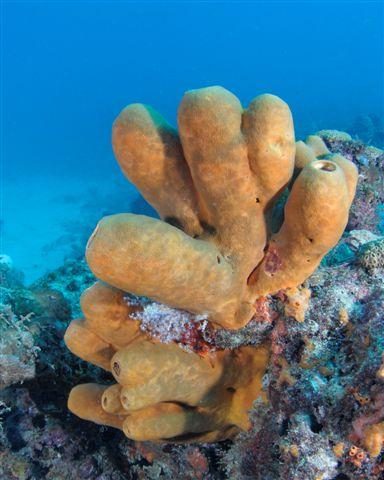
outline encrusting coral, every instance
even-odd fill
[[[84,292],[81,303],[85,319],[72,321],[65,338],[68,348],[78,356],[111,372],[118,383],[107,387],[90,384],[80,385],[72,390],[68,407],[80,417],[122,429],[128,437],[138,440],[215,441],[224,439],[249,426],[247,413],[254,399],[261,394],[261,380],[268,364],[269,345],[244,346],[234,350],[218,350],[199,355],[181,350],[177,344],[163,344],[141,333],[137,319],[141,306],[123,293],[130,292],[204,317],[217,326],[238,330],[255,316],[257,300],[282,289],[298,286],[314,272],[323,257],[338,241],[346,225],[357,179],[356,167],[340,155],[331,155],[320,137],[313,137],[297,147],[296,163],[293,124],[289,108],[281,99],[271,95],[259,95],[245,111],[236,97],[220,86],[186,92],[178,113],[179,134],[156,112],[146,105],[134,104],[124,109],[115,122],[113,129],[114,152],[123,171],[160,215],[162,220],[131,214],[113,215],[100,221],[87,245],[86,258],[93,273],[102,281]],[[290,191],[285,207],[283,224],[276,234],[271,231],[274,204],[289,185]]]
[[[384,238],[380,238],[378,239],[367,243],[359,250],[357,260],[359,264],[365,268],[368,272],[373,273],[380,268],[384,268]]]

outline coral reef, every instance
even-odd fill
[[[15,270],[10,259],[6,257],[1,284],[1,337],[12,349],[18,371],[9,375],[0,392],[0,477],[6,480],[66,480],[181,479],[298,480],[382,480],[384,472],[384,452],[382,441],[384,374],[384,270],[376,255],[366,254],[376,245],[381,245],[380,219],[375,206],[367,202],[380,187],[375,177],[367,176],[367,171],[374,167],[377,175],[383,175],[383,152],[360,143],[360,151],[365,152],[367,165],[357,161],[356,142],[341,133],[323,132],[322,136],[330,153],[341,153],[356,164],[364,190],[359,184],[352,208],[352,221],[340,242],[326,256],[315,273],[300,286],[261,297],[255,304],[255,316],[247,325],[235,331],[212,328],[206,317],[171,308],[145,298],[127,295],[122,308],[133,308],[129,329],[122,331],[115,302],[115,317],[114,343],[135,331],[141,339],[151,337],[154,343],[179,344],[181,352],[206,358],[214,352],[270,343],[270,358],[262,383],[268,402],[257,399],[250,411],[250,428],[229,441],[206,444],[188,444],[130,441],[120,430],[81,420],[67,411],[67,398],[73,385],[94,382],[103,385],[115,384],[113,377],[102,369],[91,366],[70,353],[64,345],[63,336],[69,322],[80,315],[79,302],[80,292],[94,284],[95,279],[83,261],[67,261],[61,268],[46,275],[29,288],[23,285],[21,274]],[[101,339],[105,333],[101,321],[97,326]],[[0,375],[7,373],[0,362]],[[97,318],[87,310],[90,321]]]
[[[383,363],[384,343],[383,313],[384,301],[382,268],[373,276],[357,262],[358,251],[375,238],[365,230],[347,233],[336,249],[351,248],[347,260],[331,253],[326,263],[305,284],[311,295],[304,322],[298,322],[287,308],[289,300],[285,294],[267,298],[259,307],[259,316],[245,327],[236,331],[212,330],[205,326],[204,320],[178,314],[172,319],[172,332],[165,321],[156,323],[160,316],[171,314],[151,302],[140,299],[143,330],[147,334],[155,328],[157,341],[178,341],[184,330],[189,332],[182,340],[190,351],[201,351],[201,346],[235,348],[245,344],[257,344],[271,337],[273,354],[263,383],[270,399],[268,405],[258,400],[251,411],[251,429],[238,435],[233,441],[207,445],[161,445],[150,442],[131,442],[118,430],[82,421],[67,412],[66,398],[73,383],[94,381],[103,384],[111,383],[111,377],[99,369],[90,367],[67,351],[62,341],[63,332],[70,316],[61,320],[41,314],[32,315],[28,327],[32,330],[40,326],[36,341],[35,377],[20,384],[16,383],[0,391],[1,435],[1,477],[7,479],[89,479],[102,480],[174,478],[197,479],[221,479],[226,478],[274,480],[280,478],[295,480],[299,476],[306,480],[325,479],[380,480],[383,470],[383,451],[376,457],[371,456],[365,443],[366,429],[383,421],[380,399],[384,388],[383,380],[379,373]],[[93,280],[84,263],[73,262],[49,275],[69,306],[73,294],[65,288],[74,279],[88,287]],[[19,287],[9,288],[8,298],[18,294]],[[61,310],[50,305],[53,313]],[[57,294],[52,303],[60,301]]]
[[[269,373],[269,396],[271,404],[266,413],[264,405],[256,405],[253,418],[254,424],[253,430],[241,435],[225,456],[224,464],[231,465],[231,473],[234,478],[248,478],[265,479],[282,478],[329,479],[344,478],[353,479],[380,478],[380,456],[375,457],[368,443],[374,440],[370,435],[384,416],[380,401],[384,387],[383,381],[377,378],[384,349],[383,326],[384,319],[382,314],[384,305],[383,274],[372,276],[356,262],[357,252],[354,258],[346,262],[323,267],[307,281],[307,286],[312,293],[308,311],[303,324],[287,317],[275,338],[276,346]],[[260,455],[264,455],[267,447],[270,454],[264,462],[258,461]],[[357,457],[349,455],[352,447],[356,448]],[[347,236],[342,242],[349,243]],[[269,446],[260,446],[267,441]]]
[[[358,263],[368,271],[373,274],[380,269],[384,268],[384,238],[379,238],[379,239],[369,242],[360,249],[358,253]]]
[[[358,167],[359,173],[359,178],[355,198],[350,213],[347,229],[351,230],[356,229],[364,229],[369,230],[375,233],[384,233],[384,184],[383,180],[384,174],[384,152],[378,148],[365,144],[358,140],[353,140],[348,133],[330,130],[317,131],[317,135],[321,137],[331,152],[343,155],[346,158],[354,163]]]
[[[34,377],[35,373],[35,356],[37,352],[37,348],[34,344],[33,333],[29,330],[28,325],[31,315],[16,317],[12,311],[11,307],[1,305],[0,314],[0,389],[4,388],[16,382],[20,382]]]
[[[362,142],[382,148],[384,147],[384,127],[383,120],[378,116],[374,114],[369,114],[367,115],[360,115],[356,117],[354,121],[349,130],[352,135]]]

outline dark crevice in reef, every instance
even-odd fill
[[[281,436],[286,436],[288,432],[290,424],[290,422],[289,418],[285,418],[282,422],[280,427],[279,434]]]
[[[301,361],[305,348],[305,343],[301,338],[297,337],[293,339],[292,340],[292,344],[289,348],[289,356],[288,360],[291,362],[299,363]]]
[[[32,422],[33,426],[39,428],[44,428],[46,424],[46,421],[44,415],[40,414],[39,414],[34,417],[33,416]]]
[[[100,445],[106,446],[107,453],[110,461],[116,468],[120,472],[129,480],[136,480],[137,476],[132,470],[132,466],[141,467],[151,465],[146,459],[142,458],[131,462],[128,455],[122,450],[116,448],[116,445],[123,442],[124,436],[121,432],[111,428],[108,428],[103,434],[100,439]]]
[[[34,461],[32,463],[32,471],[33,479],[44,479],[49,472],[49,468],[48,467],[44,467],[40,462]]]
[[[18,428],[18,424],[22,417],[22,412],[18,413],[17,411],[8,415],[5,415],[4,422],[6,436],[9,443],[12,451],[17,452],[23,448],[28,444],[24,440]]]
[[[224,480],[228,478],[226,474],[224,474],[223,469],[224,466],[222,460],[222,454],[228,451],[233,444],[233,440],[228,440],[220,443],[220,448],[221,452],[219,454],[218,450],[211,446],[206,453],[208,458],[209,458],[210,472],[216,478],[219,480]]]
[[[323,427],[323,425],[318,422],[315,416],[316,415],[310,414],[309,417],[310,424],[310,428],[313,433],[319,433],[322,431]]]

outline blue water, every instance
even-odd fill
[[[123,181],[113,158],[110,142],[111,123],[122,107],[131,102],[144,102],[152,105],[175,124],[177,106],[185,90],[219,84],[231,90],[246,104],[256,95],[266,92],[277,94],[289,103],[293,113],[298,137],[323,128],[349,129],[358,115],[373,114],[383,118],[383,2],[310,2],[121,2],[115,1],[61,2],[7,2],[2,3],[3,56],[2,125],[3,204],[1,223],[2,252],[10,255],[31,281],[47,269],[58,265],[64,256],[80,250],[89,231],[101,214],[128,210],[141,211],[147,207],[137,199],[137,192]]]

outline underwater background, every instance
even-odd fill
[[[154,213],[122,176],[113,157],[110,138],[112,122],[125,105],[136,102],[149,103],[175,126],[178,103],[186,90],[219,84],[235,93],[245,106],[259,93],[273,93],[284,99],[292,109],[297,139],[324,128],[344,130],[378,146],[383,145],[383,2],[367,1],[172,2],[66,1],[41,2],[5,1],[2,5],[3,70],[2,77],[2,176],[1,251],[11,256],[15,265],[24,271],[27,283],[32,282],[47,270],[58,266],[65,256],[79,255],[97,221],[102,215],[122,211]]]
[[[1,25],[0,368],[0,480],[384,480],[384,1],[65,1],[4,0],[0,1]],[[295,235],[313,212],[319,212],[319,223],[313,222],[307,251],[317,252],[319,238],[339,238],[308,278],[308,258],[301,253],[290,263],[290,254],[281,259],[271,240],[259,252],[264,258],[247,278],[247,282],[266,265],[276,280],[288,264],[296,286],[253,297],[247,324],[237,329],[213,328],[209,320],[198,301],[212,292],[232,321],[228,291],[214,288],[211,274],[226,266],[228,259],[214,250],[213,261],[205,271],[167,247],[167,233],[140,238],[138,250],[123,248],[128,235],[112,235],[108,250],[118,247],[106,263],[95,255],[94,265],[109,275],[138,257],[137,267],[122,272],[122,281],[139,271],[136,280],[151,283],[160,303],[97,282],[84,257],[86,243],[99,220],[108,214],[127,212],[158,215],[121,173],[111,149],[111,125],[125,105],[139,101],[152,106],[176,127],[176,112],[185,91],[219,84],[234,93],[246,107],[255,96],[271,92],[287,102],[293,115],[297,143],[295,176],[299,171],[299,152],[312,152],[321,175],[330,175],[326,165],[343,165],[350,177],[341,176],[341,196],[334,201],[320,201],[322,191],[292,215]],[[148,409],[130,411],[118,389],[117,415],[107,414],[105,400],[68,402],[78,385],[91,382],[110,387],[114,379],[126,388],[124,396],[132,392],[118,375],[128,367],[147,388],[152,378],[145,366],[151,352],[146,345],[162,353],[155,357],[155,380],[148,392],[161,415],[169,407],[208,422],[220,419],[200,432],[193,421],[182,424],[180,434],[167,434],[155,425],[156,435],[139,442],[130,429],[121,431],[121,416],[128,425]],[[191,379],[175,359],[181,356],[187,364],[218,366],[223,358],[232,369],[228,385],[224,374],[204,393],[209,376],[204,369]],[[301,174],[280,197],[269,220],[280,227],[289,190],[300,183]],[[345,230],[340,238],[341,218],[346,221],[345,184],[350,192],[356,175],[358,182]],[[215,226],[199,221],[206,237],[197,237],[205,246],[216,241]],[[234,234],[240,249],[249,250],[252,220],[241,237]],[[111,363],[111,359],[138,346],[136,359]],[[164,301],[165,275],[174,286],[167,291],[181,304]],[[174,402],[178,388],[199,400]],[[174,282],[182,268],[187,263],[188,269],[181,282]],[[248,386],[256,380],[259,397]],[[304,263],[305,281],[297,286],[302,269]],[[147,263],[141,260],[147,253],[156,252]],[[180,231],[161,223],[162,227],[180,235]],[[229,439],[227,430],[242,431]],[[259,347],[266,348],[262,362]],[[160,401],[159,392],[169,396]]]

